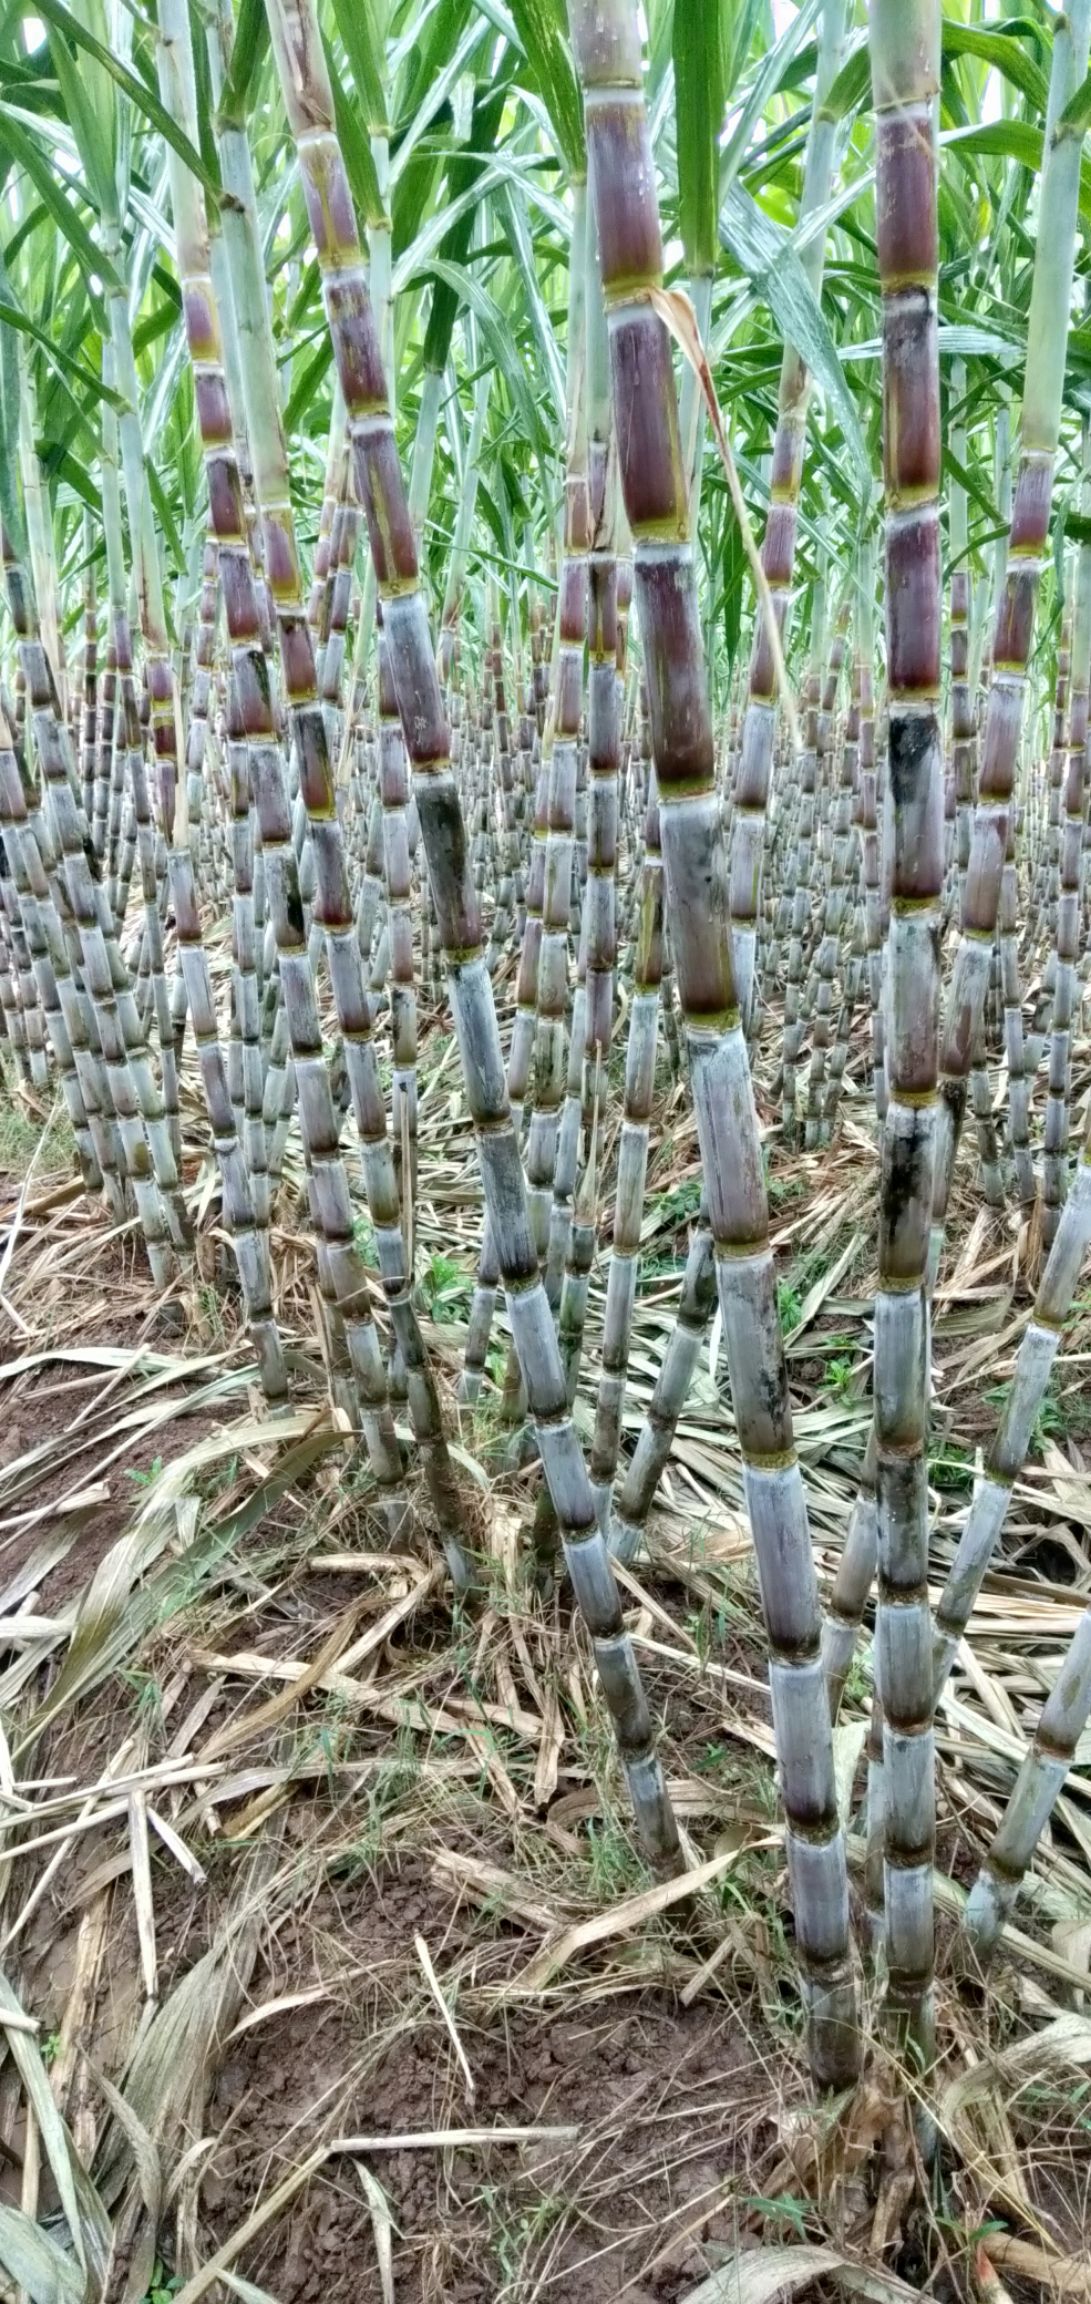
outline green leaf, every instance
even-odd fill
[[[153,89],[82,25],[77,17],[59,0],[26,0],[28,12],[36,14],[70,38],[74,45],[94,57],[156,130],[184,161],[214,201],[218,201],[220,188],[218,177],[209,173],[201,156],[172,118]]]
[[[751,134],[773,97],[789,76],[800,49],[817,19],[821,0],[804,0],[787,32],[769,48],[755,76],[751,89],[742,104],[720,164],[720,193],[723,198],[747,157]]]
[[[835,79],[829,96],[828,107],[831,116],[837,120],[846,118],[863,103],[870,103],[871,83],[870,54],[866,38],[846,59]]]
[[[153,505],[161,527],[165,544],[173,559],[176,568],[180,571],[185,567],[185,554],[171,504],[168,500],[159,475],[150,458],[145,456],[145,471]]]
[[[384,225],[388,219],[377,176],[369,138],[362,127],[358,115],[344,94],[336,61],[328,40],[322,35],[334,100],[335,124],[358,214],[368,226]]]
[[[719,195],[719,139],[723,124],[725,81],[723,57],[723,0],[686,0],[674,9],[672,31],[680,230],[690,275],[714,271],[718,245],[717,218]]]
[[[22,546],[24,531],[17,485],[20,393],[17,341],[9,325],[0,325],[0,517],[18,552]],[[0,289],[8,302],[10,296],[6,274],[0,263]]]
[[[942,133],[940,140],[942,148],[956,148],[973,154],[991,154],[1012,159],[1037,172],[1042,166],[1043,137],[1041,129],[1024,122],[1002,120]]]
[[[545,461],[555,449],[553,437],[543,424],[541,407],[518,353],[510,320],[469,269],[433,259],[433,267],[437,275],[473,313],[479,325],[490,360],[505,380],[513,406],[519,411],[526,437]]]
[[[396,117],[398,128],[411,125],[449,66],[463,38],[470,17],[471,0],[437,0],[411,45],[398,82]],[[482,33],[488,28],[481,24]]]
[[[496,141],[506,93],[503,87],[493,91],[477,91],[471,129],[471,149],[455,151],[447,164],[447,188],[450,201],[459,203],[473,188]],[[436,277],[423,350],[424,365],[442,371],[448,358],[458,302],[450,281]],[[447,236],[440,242],[439,254],[446,264],[463,265],[468,254],[475,221],[474,206],[467,204],[459,213]]]
[[[314,353],[304,366],[293,387],[285,409],[284,421],[286,430],[290,433],[296,430],[316,398],[319,389],[332,364],[333,352],[328,330],[324,328]]]
[[[733,671],[738,654],[741,630],[744,593],[749,577],[745,547],[734,508],[729,497],[725,495],[723,523],[719,560],[720,591],[716,604],[716,613],[722,624],[728,667]]]
[[[1046,76],[1027,54],[1025,49],[1011,33],[963,25],[945,16],[942,27],[942,49],[945,57],[971,56],[993,67],[1024,95],[1035,109],[1044,116],[1048,100],[1048,84]]]
[[[88,86],[79,64],[60,32],[49,30],[50,53],[67,117],[87,174],[95,206],[102,221],[118,222],[113,146],[116,127],[112,87],[104,90],[109,108],[105,119],[95,107],[95,85]]]
[[[119,411],[123,404],[119,396],[104,385],[101,378],[82,362],[69,355],[14,301],[9,283],[0,292],[0,320],[29,337],[39,345],[51,365],[92,397],[95,402],[107,401]]]
[[[840,425],[858,483],[857,492],[865,505],[871,494],[871,468],[853,401],[830,331],[799,258],[784,235],[762,211],[743,187],[734,184],[721,213],[721,235],[763,302],[767,303],[786,343],[793,344],[822,388]]]
[[[582,104],[570,53],[563,0],[510,0],[512,16],[533,84],[542,99],[569,175],[582,175],[586,166]],[[684,0],[687,7],[697,5],[699,0]]]
[[[366,126],[371,134],[385,134],[389,127],[387,97],[385,91],[385,57],[371,0],[333,0],[333,14],[347,57]]]
[[[1091,123],[1091,75],[1087,76],[1081,86],[1075,93],[1060,116],[1057,127],[1075,131],[1082,135]]]
[[[70,246],[89,284],[96,278],[116,288],[121,285],[117,272],[103,251],[96,245],[74,206],[66,196],[47,156],[23,127],[14,120],[6,107],[0,106],[0,153],[6,148],[12,160],[26,171],[42,200]]]
[[[241,0],[236,24],[229,71],[222,90],[219,117],[225,125],[244,127],[248,118],[249,101],[257,72],[269,48],[270,36],[264,0]]]

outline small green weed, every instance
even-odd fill
[[[657,1203],[657,1213],[664,1225],[679,1225],[698,1214],[703,1184],[699,1176],[684,1179],[680,1184],[670,1188]]]
[[[974,1460],[972,1451],[948,1442],[930,1461],[930,1475],[936,1486],[958,1494],[968,1494],[973,1488]]]
[[[782,1279],[777,1282],[776,1295],[778,1316],[783,1333],[789,1333],[798,1326],[802,1313],[803,1299],[797,1288],[788,1280]]]
[[[44,1177],[71,1164],[74,1158],[74,1143],[67,1113],[61,1105],[44,1125],[24,1112],[19,1106],[5,1101],[0,1104],[0,1171],[20,1178],[25,1176],[36,1155],[35,1175]]]
[[[771,2239],[789,2238],[803,2243],[807,2238],[807,2218],[812,2212],[809,2203],[784,2193],[770,2198],[758,2195],[748,2197],[744,2205],[758,2212],[773,2229],[770,2234]]]
[[[471,1297],[471,1283],[461,1263],[438,1250],[429,1259],[421,1278],[422,1291],[433,1317],[438,1321],[454,1322],[468,1317]]]
[[[856,1369],[853,1361],[847,1358],[838,1356],[831,1359],[827,1365],[824,1378],[826,1389],[839,1399],[851,1398],[855,1388]]]
[[[177,2274],[168,2276],[162,2263],[157,2260],[143,2304],[170,2304],[183,2285],[181,2277]]]
[[[870,1656],[866,1648],[858,1644],[853,1653],[845,1683],[844,1698],[862,1710],[870,1701],[872,1686],[872,1672]]]
[[[126,1468],[124,1476],[137,1486],[146,1487],[151,1486],[158,1478],[164,1469],[164,1459],[157,1455],[148,1469]]]
[[[642,1884],[643,1874],[641,1864],[618,1820],[608,1814],[600,1822],[590,1821],[588,1829],[588,1854],[591,1892],[596,1902],[607,1904],[613,1899],[630,1893]]]

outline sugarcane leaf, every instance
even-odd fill
[[[66,446],[51,442],[48,446],[39,448],[44,471],[51,477],[66,484],[93,515],[100,519],[102,500],[98,477],[77,459]]]
[[[717,250],[717,213],[719,194],[719,139],[723,123],[725,80],[723,56],[724,0],[687,0],[684,6],[674,6],[672,27],[680,232],[690,274],[707,274],[714,269]]]
[[[364,122],[370,133],[386,133],[388,126],[388,102],[385,91],[385,57],[371,0],[333,0],[333,16],[344,47],[361,107]]]
[[[430,90],[446,69],[462,43],[471,11],[471,0],[438,0],[418,30],[415,22],[404,58],[398,61],[397,95],[395,118],[400,128],[420,110],[423,93]]]
[[[835,78],[828,100],[828,107],[832,117],[839,120],[847,117],[870,98],[871,80],[871,60],[866,36],[849,54]]]
[[[550,441],[542,420],[540,405],[518,354],[509,320],[491,295],[467,267],[452,265],[442,259],[432,259],[433,266],[438,278],[449,286],[461,302],[472,311],[482,333],[490,360],[505,381],[513,406],[519,410],[529,440],[533,441],[543,456],[549,453]]]
[[[241,0],[237,18],[229,68],[221,94],[219,113],[221,120],[227,123],[245,125],[257,74],[271,43],[264,0]]]
[[[116,215],[116,198],[112,128],[115,122],[102,120],[96,111],[92,90],[87,87],[74,57],[61,34],[52,29],[49,34],[50,51],[66,113],[93,191],[94,203],[100,217],[113,219]]]
[[[817,19],[821,0],[805,0],[780,40],[771,44],[756,74],[750,91],[741,104],[720,163],[720,192],[723,199],[746,158],[753,129],[790,70],[799,50]]]
[[[294,385],[285,410],[285,427],[290,432],[295,432],[309,408],[314,404],[320,387],[332,364],[333,355],[328,330],[323,330],[313,353],[302,369]]]
[[[85,410],[68,390],[66,378],[98,403],[106,402],[119,411],[123,404],[119,396],[108,387],[83,363],[71,357],[60,347],[20,308],[10,301],[10,288],[6,293],[0,287],[0,320],[27,336],[39,345],[83,420],[87,421]]]
[[[33,11],[97,61],[158,133],[179,154],[213,200],[218,199],[220,189],[218,175],[209,173],[201,155],[178,126],[152,87],[91,33],[60,0],[32,0]]]
[[[570,175],[581,172],[585,164],[585,151],[582,107],[569,49],[563,0],[511,0],[511,14],[531,79],[545,105],[557,143]],[[705,0],[693,0],[693,6],[703,5]]]
[[[942,132],[939,140],[943,148],[957,148],[976,155],[995,155],[1011,159],[1036,172],[1042,167],[1043,131],[1029,123],[1012,120],[1000,120]]]
[[[329,42],[323,34],[323,40],[334,100],[336,130],[341,146],[358,214],[366,225],[375,226],[387,223],[387,211],[380,189],[370,142],[343,90],[335,58]]]
[[[400,100],[395,107],[398,143],[391,162],[391,177],[394,182],[417,153],[418,147],[443,107],[451,104],[461,78],[470,70],[482,42],[490,36],[490,26],[475,9],[471,15],[469,0],[440,0],[426,28],[419,53],[414,51],[409,104]]]
[[[1091,75],[1088,75],[1065,107],[1058,122],[1058,126],[1082,133],[1091,125]]]
[[[1048,82],[1046,76],[1027,53],[1019,39],[1008,30],[987,30],[978,26],[962,24],[945,15],[942,26],[942,50],[945,57],[970,56],[990,65],[1022,93],[1039,113],[1045,114],[1048,98]]]
[[[458,204],[479,179],[484,161],[494,147],[500,124],[506,92],[503,86],[493,91],[478,90],[473,113],[469,147],[452,153],[447,168],[447,187],[450,200]],[[446,366],[458,301],[453,287],[436,277],[423,350],[424,365],[440,371]],[[440,254],[448,263],[463,264],[467,256],[474,226],[474,208],[469,202],[459,208],[456,219],[440,244]]]
[[[776,2304],[819,2279],[845,2283],[852,2293],[867,2297],[871,2304],[893,2304],[896,2299],[908,2304],[915,2291],[894,2273],[855,2264],[839,2251],[827,2246],[807,2243],[791,2246],[757,2245],[734,2250],[728,2260],[697,2287],[686,2291],[680,2304]]]
[[[12,160],[26,172],[33,182],[41,200],[71,248],[90,286],[97,279],[119,288],[120,282],[115,267],[93,240],[74,205],[65,195],[45,154],[23,127],[13,118],[9,107],[0,104],[0,152],[6,151]]]
[[[746,553],[739,525],[729,498],[725,498],[725,513],[719,563],[721,588],[717,608],[722,627],[729,670],[733,670],[738,655],[742,624],[742,613],[746,576]]]
[[[37,2119],[42,2141],[76,2254],[85,2272],[81,2292],[89,2274],[100,2283],[109,2257],[111,2238],[109,2224],[96,2189],[80,2162],[67,2126],[55,2102],[37,2041],[20,2028],[6,2027],[7,2049],[17,2068],[28,2101]],[[0,2019],[5,2012],[20,2017],[24,2012],[6,1977],[0,1973]]]
[[[858,478],[860,498],[866,504],[871,492],[870,464],[853,401],[830,331],[801,263],[784,234],[770,221],[742,186],[733,185],[721,211],[720,230],[726,245],[770,310],[786,342],[793,345],[819,383],[837,417]]]
[[[185,556],[173,509],[164,489],[159,473],[151,459],[146,457],[145,464],[146,474],[154,508],[161,524],[165,540],[176,568],[181,569],[185,562]]]
[[[21,548],[24,531],[17,485],[20,394],[17,341],[9,324],[0,327],[0,518],[17,548]],[[0,263],[0,293],[7,291],[6,273]]]

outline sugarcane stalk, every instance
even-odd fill
[[[798,808],[794,854],[790,928],[784,999],[782,1075],[782,1123],[789,1142],[795,1134],[797,1089],[796,1070],[805,1027],[803,1004],[804,949],[811,908],[810,886],[820,739],[821,665],[825,642],[825,584],[819,579],[814,588],[811,634],[811,656],[805,691],[803,744],[798,763]]]
[[[871,0],[869,35],[876,124],[876,220],[882,309],[887,648],[892,855],[887,1062],[889,1099],[883,1132],[874,1372],[878,1550],[877,1683],[883,1706],[887,2003],[896,2034],[926,2073],[934,2056],[934,1748],[927,1484],[928,1340],[927,1265],[937,1102],[940,933],[944,838],[943,744],[939,717],[941,605],[939,510],[940,441],[936,110],[940,61],[939,0]]]
[[[1091,1608],[1082,1615],[1039,1718],[1035,1733],[1002,1817],[971,1890],[963,1916],[963,1928],[979,1963],[983,1965],[994,1949],[1002,1927],[1013,1908],[1042,1833],[1057,1803],[1091,1709]]]
[[[804,1133],[805,1149],[816,1149],[825,1139],[825,1112],[833,991],[843,926],[852,810],[852,757],[847,742],[842,748],[842,768],[830,817],[830,845],[821,931],[815,965],[816,986],[813,1013],[811,1061],[808,1078],[808,1105]],[[846,634],[851,612],[851,596],[843,600],[831,655],[824,710],[831,732],[836,710],[837,689],[846,650]]]
[[[777,704],[776,670],[766,620],[758,615],[750,662],[747,703],[733,797],[729,891],[740,1005],[749,1030],[753,1011],[757,938]],[[800,352],[786,343],[781,366],[770,487],[770,503],[761,550],[762,565],[774,605],[777,630],[784,643],[791,595],[811,377]],[[828,98],[840,67],[849,15],[845,0],[824,0],[799,212],[800,225],[826,206],[829,199],[835,162],[837,123]],[[825,253],[825,233],[813,233],[800,253],[800,262],[816,298],[820,297]]]
[[[778,1323],[761,1150],[732,957],[724,851],[670,339],[649,295],[662,280],[663,258],[636,8],[626,0],[570,0],[569,18],[584,101],[590,178],[609,328],[619,475],[634,547],[636,593],[647,660],[652,746],[659,787],[664,868],[711,1224],[718,1253],[721,1302],[736,1419],[771,1653],[770,1679],[801,1975],[813,2071],[821,2084],[842,2084],[858,2070],[859,2040],[849,1944],[845,1857],[834,1792],[832,1738],[819,1649],[819,1607],[803,1487],[794,1445],[783,1349]]]
[[[26,687],[35,744],[50,809],[68,902],[77,930],[84,981],[94,1006],[107,1084],[156,1288],[169,1287],[175,1272],[175,1249],[188,1247],[192,1233],[182,1199],[171,1133],[148,1057],[127,970],[118,951],[101,884],[93,871],[90,834],[77,797],[78,785],[47,655],[39,639],[30,586],[10,535],[2,537],[5,583]]]
[[[239,1270],[247,1320],[266,1397],[277,1400],[287,1393],[287,1370],[273,1309],[267,1168],[262,1108],[263,1086],[252,901],[249,762],[241,745],[236,809],[235,997],[242,1048],[242,1098],[246,1113],[246,1156],[239,1140],[227,1066],[221,1046],[211,974],[202,939],[199,904],[186,810],[178,809],[169,833],[168,865],[180,954],[222,1186],[224,1215]],[[245,678],[260,636],[243,497],[211,271],[203,194],[183,159],[168,147],[168,172],[187,344],[192,367],[212,526],[231,646],[240,661],[233,676]],[[187,0],[159,0],[159,80],[163,103],[191,136],[197,134],[197,104]],[[200,784],[202,757],[189,750],[186,769]]]
[[[21,918],[43,1020],[73,1132],[85,1191],[105,1190],[112,1217],[123,1220],[124,1208],[115,1141],[103,1122],[104,1088],[89,1045],[85,1013],[72,979],[62,933],[37,851],[27,830],[28,812],[13,748],[0,743],[0,833]]]
[[[986,995],[1012,807],[1040,577],[1046,549],[1061,412],[1074,265],[1083,127],[1065,119],[1065,109],[1086,75],[1091,28],[1091,0],[1076,0],[1055,22],[1021,418],[1019,466],[1002,589],[998,595],[979,789],[962,908],[962,931],[945,1008],[941,1054],[941,1109],[937,1134],[930,1272],[933,1283],[939,1268],[955,1154],[964,1114],[969,1071]]]
[[[591,1457],[591,1477],[601,1524],[607,1526],[619,1451],[639,1268],[639,1250],[649,1153],[659,1021],[664,938],[664,905],[659,796],[653,767],[649,783],[633,981],[629,1011],[621,1129],[619,1137],[613,1230],[604,1315],[602,1349]]]
[[[1079,551],[1071,651],[1071,691],[1063,787],[1063,824],[1061,830],[1057,902],[1054,929],[1054,991],[1047,1103],[1044,1134],[1042,1193],[1042,1239],[1047,1252],[1053,1245],[1067,1186],[1072,1027],[1076,1004],[1080,933],[1080,892],[1086,792],[1089,678],[1091,674],[1091,544],[1084,538]],[[1083,427],[1081,509],[1084,520],[1091,519],[1091,428],[1085,419]]]
[[[642,1841],[651,1861],[667,1871],[681,1867],[683,1853],[655,1745],[654,1730],[594,1507],[583,1454],[568,1414],[562,1360],[528,1219],[526,1191],[511,1113],[462,811],[450,763],[450,738],[420,584],[416,545],[385,396],[379,347],[364,276],[348,181],[333,122],[333,100],[312,0],[273,0],[269,25],[323,280],[327,314],[344,396],[395,684],[448,976],[448,988],[491,1224],[518,1358],[576,1598],[590,1633],[602,1691],[611,1715]]]

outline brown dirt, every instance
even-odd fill
[[[738,2017],[712,2001],[684,2010],[668,1994],[647,1991],[558,2013],[515,2006],[461,2018],[458,2028],[475,2086],[472,2097],[439,2012],[418,2000],[409,2017],[398,2001],[412,1985],[412,1937],[422,1933],[442,1973],[469,1933],[422,1866],[409,1859],[397,1870],[324,1891],[308,1920],[316,1945],[331,1932],[359,1965],[358,1980],[327,2003],[277,2014],[228,2047],[210,2105],[206,2127],[218,2137],[201,2194],[213,2235],[220,2240],[244,2219],[260,2190],[277,2182],[319,2138],[337,2134],[391,2135],[443,2126],[579,2125],[573,2144],[372,2152],[365,2160],[386,2194],[395,2230],[393,2270],[398,2304],[491,2304],[498,2296],[551,2295],[584,2304],[615,2297],[669,2300],[709,2267],[708,2245],[732,2240],[762,2142],[764,2078]],[[272,2233],[258,2238],[239,2268],[287,2304],[354,2298],[382,2304],[371,2219],[351,2158],[343,2154],[297,2199]]]
[[[267,1826],[251,1817],[246,1770],[286,1759],[301,1766],[272,1815],[277,1868],[243,2014],[209,2065],[204,2104],[164,2154],[168,2176],[197,2136],[210,2140],[198,2197],[195,2262],[203,2262],[316,2147],[346,2134],[377,2138],[436,2129],[575,2126],[574,2140],[336,2153],[234,2264],[283,2304],[384,2304],[374,2223],[357,2158],[388,2202],[396,2304],[676,2303],[739,2239],[824,2236],[786,2160],[785,2139],[802,2104],[796,1991],[778,1852],[766,1849],[740,1859],[722,1895],[732,1950],[687,2009],[678,1994],[694,1945],[677,1913],[572,1962],[532,1998],[519,1990],[544,1928],[464,1896],[435,1863],[442,1850],[499,1867],[571,1918],[606,1910],[647,1883],[627,1841],[614,1765],[595,1713],[585,1642],[563,1605],[552,1619],[499,1609],[483,1636],[436,1594],[369,1659],[363,1682],[413,1691],[434,1715],[409,1736],[409,1780],[374,1829],[370,1795],[340,1769],[389,1761],[399,1735],[387,1710],[342,1712],[319,1687],[235,1753],[241,1788],[212,1820],[190,1789],[163,1804],[208,1875],[201,1888],[155,1842],[151,1876],[162,2006],[231,1913]],[[139,1715],[153,1762],[213,1673],[201,1650],[312,1659],[346,1605],[360,1600],[364,1626],[389,1605],[384,1581],[313,1569],[315,1549],[382,1551],[382,1538],[349,1499],[340,1464],[283,1496],[185,1616],[153,1631],[134,1663],[57,1723],[35,1765],[89,1783]],[[708,1803],[693,1831],[703,1854],[715,1847],[720,1818],[773,1816],[766,1698],[650,1652],[642,1659],[670,1774]],[[87,1246],[21,1313],[41,1326],[34,1340],[182,1347],[179,1329],[149,1327],[146,1285],[130,1244],[105,1244],[82,1207],[28,1226],[20,1251],[40,1258],[44,1236]],[[62,2021],[93,1886],[105,1864],[126,1859],[126,1825],[87,1834],[27,1927],[11,1977],[47,2034]],[[642,1628],[760,1684],[765,1671],[752,1582],[743,1570],[715,1583],[722,1609],[660,1560],[640,1569],[654,1606]],[[110,1468],[110,1497],[77,1529],[69,1555],[42,1579],[38,1604],[47,1614],[73,1599],[130,1518],[156,1456],[167,1462],[225,1418],[188,1408],[181,1384],[176,1417]],[[82,2043],[108,2076],[122,2078],[140,2018],[140,1960],[131,1877],[123,1868],[110,1888],[103,1958]],[[1044,2218],[1072,2247],[1080,2238],[1064,2189],[1081,2203],[1091,2154],[1079,2095],[1042,2117],[1026,2109],[1027,2162]],[[63,1438],[96,1389],[54,1362],[3,1386],[0,1473],[27,1447]],[[537,1714],[543,1689],[558,1695],[563,1741],[554,1791],[537,1800],[534,1740],[479,1721],[476,1742],[450,1725],[456,1702],[516,1700]],[[277,1679],[221,1665],[196,1745],[267,1703]],[[833,1304],[814,1324],[791,1375],[806,1406],[822,1399],[844,1318]],[[75,1464],[49,1468],[14,1510],[50,1503],[95,1474],[94,1450]],[[941,1861],[959,1880],[971,1877],[979,1850],[957,1815],[942,1813]],[[50,1524],[0,1533],[0,1588]],[[1001,1973],[979,2037],[1017,2023],[1018,1989]],[[424,1938],[472,2077],[472,2091],[415,1946]],[[175,2231],[168,2213],[157,2237],[165,2278],[174,2270]],[[172,1675],[184,1685],[165,1724],[154,1707]],[[37,1877],[30,1857],[12,1874],[18,1903]],[[517,1623],[539,1685],[526,1678],[512,1624]],[[33,1347],[15,1333],[2,1339],[9,1360]],[[439,1790],[424,1778],[432,1761],[451,1770]],[[962,1395],[960,1439],[980,1407]],[[302,1769],[326,1740],[326,1773]],[[111,1401],[121,1415],[131,1387],[118,1383]]]

